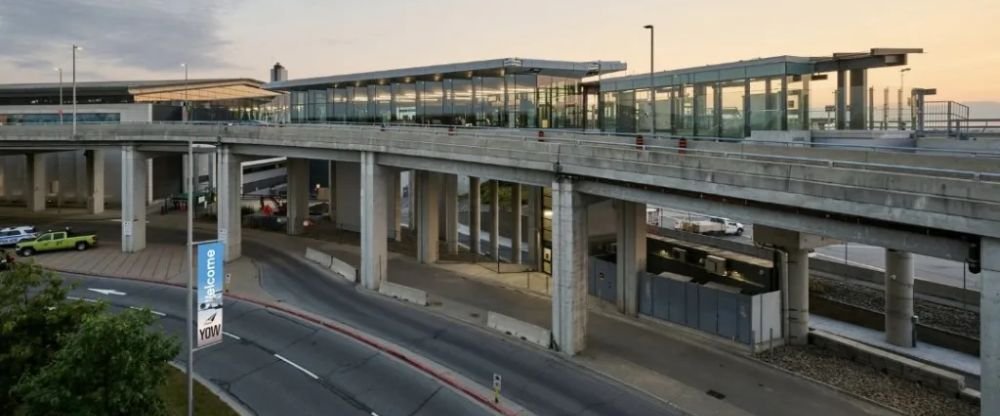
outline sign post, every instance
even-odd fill
[[[493,380],[494,402],[499,404],[502,382],[502,378],[500,374],[494,372],[493,376]]]
[[[202,348],[222,341],[223,296],[225,283],[224,262],[224,244],[219,241],[201,242],[197,247],[198,256],[197,269],[197,298],[198,304],[196,338],[197,339],[196,348]]]

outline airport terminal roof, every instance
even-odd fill
[[[581,78],[594,75],[622,71],[626,69],[626,63],[618,61],[589,61],[581,62],[512,58],[502,58],[487,60],[377,71],[272,82],[265,85],[267,89],[289,90],[346,85],[356,86],[402,82],[408,83],[419,80],[437,80],[443,78],[482,76],[498,76],[502,74],[534,73],[544,75]]]
[[[132,95],[135,102],[179,101],[187,100],[196,101],[207,101],[252,98],[269,98],[279,94],[262,88],[264,82],[248,78],[220,78],[214,79],[167,80],[94,81],[90,82],[77,82],[77,96],[108,95]],[[72,86],[71,82],[55,83],[46,83],[0,84],[0,99],[7,98],[58,97],[61,88],[65,97],[70,96]]]

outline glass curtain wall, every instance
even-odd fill
[[[809,116],[809,74],[805,75],[791,75],[787,77],[787,121],[789,130],[808,130],[810,125]]]
[[[696,84],[694,87],[695,97],[694,101],[695,109],[695,134],[698,136],[717,136],[718,132],[717,115],[717,109],[715,105],[717,86],[715,83],[706,83],[704,84]]]
[[[496,127],[503,126],[505,121],[505,106],[504,79],[499,77],[474,77],[473,82],[475,90],[475,98],[474,107],[476,110],[476,125]]]
[[[745,80],[735,80],[720,83],[721,95],[721,137],[727,137],[740,138],[744,137],[745,118],[744,111]]]
[[[414,123],[416,120],[416,104],[417,100],[416,85],[412,83],[396,83],[392,85],[393,90],[394,108],[394,112],[392,117],[392,121],[402,123]]]
[[[781,79],[777,77],[771,77],[767,78],[756,78],[750,80],[750,100],[751,130],[780,130],[782,114],[779,103],[784,99],[781,90]]]

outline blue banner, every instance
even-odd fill
[[[200,348],[221,342],[222,338],[223,295],[225,282],[224,265],[224,243],[215,241],[197,244],[197,317],[196,334],[197,340],[196,347]]]

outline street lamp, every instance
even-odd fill
[[[651,122],[650,131],[651,135],[655,135],[656,117],[655,98],[654,75],[654,26],[650,24],[643,27],[650,30],[650,69],[649,78],[650,98]]]
[[[76,132],[77,120],[77,96],[76,73],[76,59],[77,51],[83,50],[83,48],[79,46],[74,44],[72,47],[72,96],[73,106],[72,129],[72,133],[75,138],[77,131]]]
[[[53,69],[58,72],[59,78],[59,122],[61,126],[63,123],[63,112],[64,114],[63,107],[63,71],[61,67],[57,67]]]
[[[900,130],[904,130],[905,128],[903,120],[903,101],[904,81],[905,73],[911,71],[910,67],[900,69],[900,87],[898,93],[898,114],[897,118]]]
[[[190,118],[189,111],[190,113],[190,108],[188,84],[188,71],[189,67],[185,62],[180,64],[184,69],[184,81],[185,79],[184,87],[184,101],[182,110],[182,121],[186,121]]]

